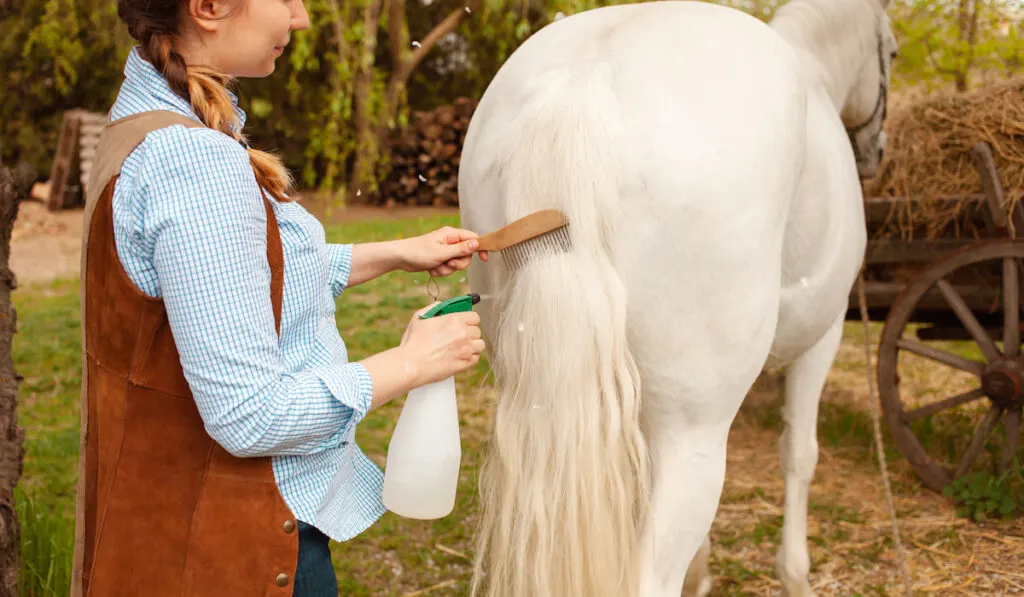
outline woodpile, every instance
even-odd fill
[[[372,203],[392,207],[397,205],[442,207],[458,205],[457,178],[460,156],[467,129],[477,101],[469,98],[458,98],[453,104],[441,106],[433,110],[415,112],[410,123],[393,136],[390,146],[390,172],[373,198]]]

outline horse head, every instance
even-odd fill
[[[887,113],[888,91],[891,80],[891,66],[898,52],[898,43],[892,31],[889,19],[885,11],[891,0],[866,0],[879,4],[878,16],[873,38],[869,43],[870,51],[864,53],[862,62],[841,113],[841,118],[846,129],[853,149],[859,176],[863,178],[870,178],[876,175],[884,156],[886,141],[884,126]]]

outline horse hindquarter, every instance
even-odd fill
[[[474,264],[469,276],[475,290],[495,295],[482,311],[499,387],[494,439],[483,481],[484,541],[479,552],[487,574],[488,595],[678,596],[687,564],[710,527],[724,475],[725,436],[741,400],[765,362],[777,324],[784,230],[803,154],[804,98],[791,54],[763,24],[741,13],[708,4],[668,2],[600,9],[565,19],[534,35],[512,56],[490,86],[473,117],[460,166],[460,200],[464,225],[483,233],[537,209],[560,208],[569,215],[572,252],[538,260],[512,275],[496,263]],[[644,437],[636,436],[636,396],[642,383]],[[625,503],[642,499],[641,511],[633,513]]]

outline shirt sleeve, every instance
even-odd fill
[[[289,372],[284,365],[270,300],[270,271],[266,258],[266,210],[245,150],[236,142],[214,131],[173,127],[150,135],[138,174],[138,191],[146,197],[142,239],[150,255],[184,372],[209,435],[235,456],[306,455],[338,445],[370,408],[373,383],[368,371],[360,363],[334,364],[315,360],[296,372]]]
[[[329,253],[328,278],[332,294],[336,297],[343,293],[347,286],[351,270],[352,262],[352,244],[328,244]]]

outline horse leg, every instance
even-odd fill
[[[785,378],[785,429],[780,439],[780,452],[785,480],[785,499],[782,544],[776,558],[776,569],[785,597],[814,597],[809,582],[810,560],[807,545],[807,516],[809,488],[818,459],[817,420],[819,403],[826,378],[839,348],[843,330],[843,319],[841,316],[819,341],[787,367]]]
[[[649,439],[652,462],[652,490],[649,518],[640,542],[644,557],[640,597],[677,597],[681,594],[688,563],[693,560],[705,539],[713,521],[724,481],[728,425],[728,421],[713,428],[693,425],[679,426],[676,432]]]
[[[705,536],[704,541],[689,566],[684,582],[682,597],[707,597],[711,592],[712,580],[709,564],[711,552],[710,536]]]

